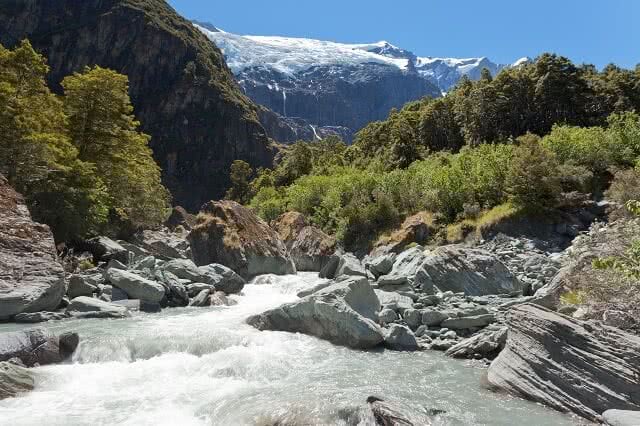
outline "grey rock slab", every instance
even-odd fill
[[[145,278],[132,272],[111,268],[105,272],[106,279],[114,286],[126,292],[129,298],[135,299],[139,299],[151,302],[157,303],[161,301],[165,295],[165,289],[163,285],[157,282]]]
[[[384,345],[389,349],[401,351],[414,351],[419,349],[419,347],[414,334],[408,327],[398,324],[391,324],[391,325],[385,334],[384,341]]]

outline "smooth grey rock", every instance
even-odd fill
[[[93,280],[87,276],[74,274],[69,277],[69,283],[67,291],[67,295],[72,299],[79,296],[90,296],[97,291],[97,285],[95,285]]]
[[[190,258],[191,251],[189,243],[186,238],[188,234],[184,233],[170,232],[167,228],[159,230],[145,230],[136,235],[136,242],[142,246],[147,251],[163,259],[186,259]]]
[[[377,324],[380,303],[375,293],[365,278],[352,277],[351,279],[336,283],[300,300],[249,318],[247,323],[261,330],[274,330],[296,332],[310,334],[337,344],[354,348],[365,349],[379,345],[383,340],[382,331]]]
[[[415,309],[406,309],[403,313],[403,318],[407,324],[411,329],[416,329],[422,322],[422,311]]]
[[[34,377],[31,371],[21,366],[8,362],[0,362],[0,400],[7,398],[11,398],[30,391],[34,389],[35,383]]]
[[[343,275],[350,276],[360,276],[367,277],[367,274],[362,264],[359,259],[350,253],[346,253],[341,257],[336,271],[335,276],[339,276]]]
[[[35,323],[44,322],[52,320],[60,320],[66,318],[66,314],[58,312],[54,312],[40,311],[41,312],[29,313],[23,313],[17,314],[14,318],[15,323]]]
[[[444,354],[454,358],[465,358],[470,359],[480,357],[490,359],[494,359],[505,346],[507,337],[507,327],[501,327],[494,330],[484,330],[467,339],[460,342],[448,349]]]
[[[211,301],[209,295],[210,297],[211,290],[209,289],[203,289],[193,298],[189,304],[189,306],[196,307],[203,307],[210,306]]]
[[[116,259],[110,259],[107,264],[107,269],[112,268],[123,270],[127,270],[128,268],[126,264]]]
[[[398,324],[391,324],[388,331],[385,334],[384,343],[387,348],[400,351],[414,351],[419,349],[417,341],[412,331],[408,327]]]
[[[389,275],[383,275],[378,278],[377,282],[379,286],[399,286],[407,284],[408,280],[406,276],[387,274]]]
[[[325,264],[322,268],[319,273],[319,278],[327,278],[331,279],[335,278],[337,269],[340,262],[341,255],[336,254],[332,254],[327,260]]]
[[[157,303],[161,301],[165,295],[165,289],[163,285],[157,282],[149,280],[132,272],[112,268],[107,270],[105,274],[106,278],[113,286],[117,287],[126,292],[129,298],[135,299],[139,299],[151,302]]]
[[[389,273],[392,268],[396,258],[396,254],[392,253],[377,256],[367,262],[369,269],[376,277],[384,275]]]
[[[375,294],[376,294],[382,306],[386,305],[395,304],[395,311],[403,311],[406,309],[410,309],[413,307],[413,303],[412,299],[408,297],[396,292],[385,291],[379,290],[375,290]]]
[[[389,273],[390,275],[407,277],[409,281],[413,281],[415,276],[423,261],[425,256],[422,246],[417,246],[404,251],[397,256]]]
[[[67,314],[75,317],[88,318],[122,318],[128,316],[127,308],[98,299],[85,296],[80,296],[71,300],[69,305],[66,310]]]
[[[156,258],[153,256],[147,256],[134,264],[134,269],[143,270],[143,269],[147,269],[154,270],[156,265]]]
[[[448,319],[448,315],[440,311],[435,310],[431,309],[423,309],[422,312],[421,322],[425,325],[430,327],[431,326],[437,326],[441,325],[444,320]]]
[[[243,289],[246,282],[245,279],[231,269],[223,265],[215,263],[199,267],[198,269],[202,276],[205,277],[204,281],[213,285],[216,291],[221,291],[227,294],[233,294],[238,293]]]
[[[199,282],[204,280],[202,272],[194,262],[188,259],[173,259],[161,265],[162,270],[165,271],[170,272],[179,278],[183,279],[187,279],[194,282]]]
[[[576,320],[533,304],[513,306],[506,314],[506,321],[509,328],[506,346],[490,366],[487,377],[490,384],[498,388],[565,412],[569,411],[593,421],[597,421],[601,413],[613,407],[624,410],[640,410],[640,387],[637,382],[640,375],[640,337],[602,324]]]
[[[196,297],[201,291],[206,290],[210,291],[214,289],[214,288],[211,284],[205,283],[193,283],[185,286],[186,289],[188,293],[189,297]]]
[[[334,284],[334,282],[327,280],[327,281],[319,283],[307,289],[302,290],[296,294],[298,297],[302,298],[312,294],[333,284]]]
[[[627,410],[610,409],[605,411],[602,415],[604,421],[606,425],[611,426],[640,426],[640,410],[633,411]]]
[[[484,315],[469,316],[465,317],[451,318],[445,319],[441,324],[441,326],[447,328],[456,330],[463,329],[467,329],[475,327],[484,327],[494,322],[495,322],[495,314],[482,314]]]
[[[0,334],[0,361],[7,361],[17,357],[26,367],[31,367],[37,364],[42,365],[61,362],[70,357],[78,346],[79,340],[77,333],[64,333],[59,336],[43,329],[32,329],[14,332],[7,332]]]
[[[390,309],[386,308],[388,309],[382,309],[379,314],[379,320],[381,324],[386,324],[391,323],[399,318],[398,317],[398,316],[394,310]]]
[[[444,246],[438,248],[427,256],[421,266],[424,273],[421,277],[423,286],[434,287],[442,291],[464,292],[465,295],[478,296],[490,294],[500,294],[517,292],[523,290],[523,285],[507,268],[499,259],[489,252],[484,250],[466,248],[458,246]]]

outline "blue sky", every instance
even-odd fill
[[[422,56],[468,57],[486,56],[496,62],[509,63],[523,56],[534,56],[547,50],[567,56],[578,63],[587,62],[601,67],[610,62],[632,69],[640,60],[640,0],[448,0],[397,0],[393,1],[371,0],[169,0],[170,4],[185,17],[207,21],[227,31],[241,34],[274,35],[315,38],[343,42],[369,42],[384,40]]]

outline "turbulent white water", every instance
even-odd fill
[[[468,363],[449,359],[436,352],[405,353],[386,351],[362,352],[335,346],[309,336],[278,332],[260,332],[243,323],[248,316],[296,299],[295,293],[319,280],[313,273],[282,277],[266,276],[259,279],[260,284],[247,285],[234,307],[168,309],[159,314],[140,314],[124,320],[72,320],[46,324],[55,331],[72,330],[80,333],[81,343],[71,363],[37,368],[36,390],[21,397],[0,401],[0,425],[15,425],[246,425],[350,424],[354,407],[363,407],[368,395],[377,395],[415,412],[427,414],[428,409],[446,410],[445,414],[430,419],[437,425],[556,425],[573,424],[572,419],[535,404],[487,391],[480,386],[483,370]],[[0,326],[0,332],[20,328],[9,324]],[[365,417],[360,424],[371,423]]]

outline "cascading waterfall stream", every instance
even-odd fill
[[[447,412],[430,420],[439,425],[512,425],[515,419],[521,424],[552,425],[573,424],[572,419],[532,403],[486,391],[480,385],[483,370],[468,363],[449,359],[436,352],[353,351],[306,335],[280,332],[260,332],[245,324],[248,316],[297,299],[298,290],[318,283],[317,274],[302,273],[294,276],[263,276],[246,286],[242,295],[233,296],[239,304],[229,307],[201,308],[174,308],[158,314],[137,314],[131,318],[119,320],[70,320],[48,323],[44,326],[56,331],[75,330],[81,335],[81,343],[71,363],[36,368],[36,390],[23,396],[0,401],[0,423],[16,426],[40,424],[55,425],[118,424],[133,425],[257,425],[290,424],[372,424],[373,420],[364,413],[364,402],[369,395],[377,395],[424,416],[433,408]],[[16,324],[4,324],[0,332],[23,327]]]

